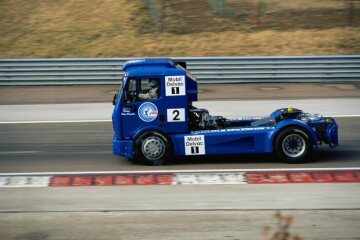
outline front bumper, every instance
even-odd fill
[[[112,142],[113,144],[113,152],[116,156],[117,155],[130,159],[134,158],[133,157],[133,141],[131,140],[119,140],[114,137]]]
[[[329,117],[323,118],[321,123],[314,124],[316,131],[318,135],[318,139],[322,142],[329,145],[330,148],[333,148],[339,145],[338,136],[338,125],[334,119]]]
[[[326,131],[326,135],[328,143],[331,149],[339,145],[338,138],[338,126],[334,120],[333,123],[333,124],[327,126]]]

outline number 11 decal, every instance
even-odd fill
[[[179,108],[177,109],[167,109],[167,122],[184,122],[185,120],[185,109],[183,108]]]

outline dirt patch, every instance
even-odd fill
[[[300,1],[282,0],[257,1],[215,0],[200,0],[196,1],[184,0],[176,1],[154,0],[95,0],[91,2],[84,0],[64,0],[56,3],[50,0],[19,1],[1,0],[0,5],[0,39],[0,58],[57,57],[114,57],[163,56],[194,56],[303,55],[360,54],[360,1],[354,1],[351,9],[348,1],[322,0],[317,1],[305,0]]]

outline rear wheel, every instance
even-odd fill
[[[143,134],[139,137],[135,144],[135,156],[137,161],[143,164],[150,165],[163,165],[167,163],[170,157],[171,149],[171,144],[169,140],[159,132],[151,131]]]
[[[283,130],[279,133],[275,140],[275,152],[278,158],[288,163],[298,163],[305,162],[309,157],[312,151],[312,142],[310,136],[303,130],[299,128],[295,127],[291,127]]]

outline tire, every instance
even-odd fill
[[[302,163],[308,161],[313,149],[312,141],[308,133],[300,128],[296,127],[290,127],[281,131],[277,136],[274,143],[275,153],[279,159],[285,162],[290,163]]]
[[[143,134],[139,136],[135,142],[134,150],[135,156],[134,160],[139,163],[147,165],[155,166],[159,166],[168,163],[171,155],[172,150],[172,146],[170,140],[160,133],[155,131],[151,131]]]

